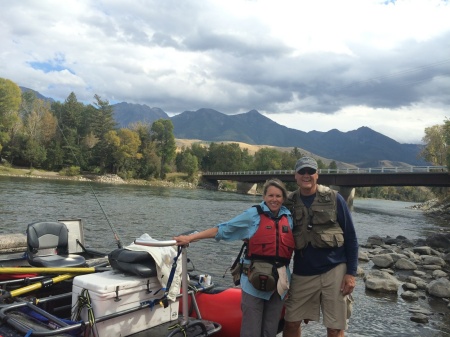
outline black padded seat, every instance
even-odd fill
[[[87,265],[84,257],[74,254],[68,254],[68,230],[65,224],[60,222],[37,222],[28,225],[27,230],[27,258],[30,265],[37,267],[82,267]]]
[[[142,277],[153,277],[157,276],[156,263],[153,258],[148,252],[144,251],[134,251],[122,248],[119,248],[109,253],[108,257],[110,264],[113,269],[121,271],[125,273],[136,275]]]

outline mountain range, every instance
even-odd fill
[[[163,110],[156,108],[151,108],[145,105],[125,103],[114,104],[114,117],[121,127],[127,127],[130,122],[145,121],[150,123],[160,118],[166,118],[171,120],[174,126],[174,134],[177,139],[196,139],[213,142],[230,141],[241,142],[254,145],[270,145],[280,147],[298,147],[321,157],[352,164],[358,167],[375,167],[380,166],[380,162],[388,162],[396,166],[407,165],[428,165],[425,161],[421,160],[418,156],[422,148],[420,144],[401,144],[390,138],[367,127],[361,127],[356,130],[345,132],[334,129],[327,132],[312,131],[306,132],[286,127],[275,122],[254,110],[245,113],[233,115],[227,115],[212,109],[200,109],[196,111],[185,111],[170,118]]]
[[[114,117],[119,127],[127,127],[131,124],[138,122],[151,123],[159,119],[170,119],[174,127],[174,137],[180,139],[195,139],[212,142],[232,141],[246,143],[252,145],[269,145],[279,147],[295,147],[307,151],[320,157],[361,167],[378,167],[381,163],[395,166],[412,165],[426,165],[428,164],[418,156],[424,145],[417,144],[402,144],[367,127],[361,127],[355,130],[344,132],[335,129],[325,132],[314,131],[306,132],[286,127],[277,123],[254,110],[242,114],[228,115],[212,109],[203,108],[196,111],[185,111],[172,117],[159,108],[151,108],[147,105],[122,102],[113,105]],[[43,96],[31,89],[21,87],[22,91],[33,91],[37,97],[51,101],[55,100]]]

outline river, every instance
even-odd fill
[[[0,234],[25,232],[27,224],[37,221],[51,221],[59,219],[80,218],[84,220],[87,246],[107,251],[117,247],[112,228],[118,233],[123,245],[127,245],[144,233],[161,240],[171,239],[175,235],[188,230],[202,230],[233,217],[245,209],[260,202],[262,197],[213,191],[127,185],[116,185],[0,176]],[[352,337],[367,336],[414,336],[427,337],[450,336],[450,314],[444,301],[423,298],[416,302],[407,302],[397,295],[377,294],[366,291],[362,279],[358,279],[354,294],[355,302],[353,313],[346,336]],[[364,244],[370,235],[391,236],[403,235],[410,239],[424,238],[429,234],[450,225],[424,216],[421,211],[409,208],[414,203],[368,199],[355,199],[353,217],[359,242]],[[224,285],[232,284],[228,272],[223,279],[224,272],[237,254],[241,243],[218,243],[214,240],[203,240],[190,245],[188,254],[198,270],[210,273],[214,282]],[[428,324],[422,325],[410,321],[411,314],[407,309],[417,305],[434,312]],[[303,327],[302,337],[325,336],[325,331],[321,324],[313,322]],[[370,263],[359,263],[365,271],[371,268]]]

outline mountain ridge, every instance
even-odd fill
[[[200,139],[206,142],[239,142],[252,145],[264,145],[278,147],[296,147],[323,158],[328,158],[360,167],[373,167],[380,166],[380,163],[392,162],[414,166],[429,165],[424,160],[420,159],[419,154],[423,146],[419,144],[401,144],[394,140],[365,126],[345,133],[335,129],[326,132],[316,131],[306,132],[286,127],[277,123],[253,109],[245,113],[230,115],[208,108],[202,108],[195,111],[187,110],[177,115],[171,117],[162,109],[141,104],[121,102],[112,105],[113,109],[113,115],[119,127],[128,127],[135,122],[152,123],[160,118],[172,120],[174,128],[174,137],[180,139]],[[39,98],[46,98],[32,89],[21,87],[22,91],[30,90],[36,93]]]

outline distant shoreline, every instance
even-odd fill
[[[63,180],[85,182],[89,182],[113,184],[117,184],[138,185],[143,186],[166,187],[176,188],[195,189],[199,187],[196,184],[184,181],[177,182],[173,182],[165,180],[142,180],[136,179],[124,180],[117,175],[113,174],[108,174],[99,176],[97,175],[91,174],[72,176],[61,176],[58,172],[42,171],[35,169],[14,168],[10,168],[0,165],[0,176],[5,176],[23,178],[58,180]]]

